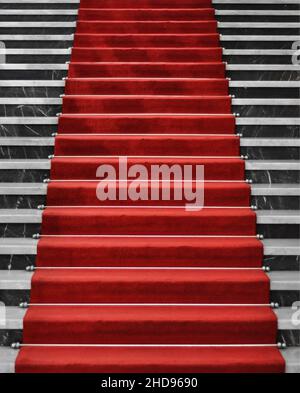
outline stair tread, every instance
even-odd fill
[[[30,272],[16,270],[12,271],[0,270],[0,289],[4,289],[8,290],[17,289],[29,290],[31,287],[31,279],[34,273]],[[281,271],[279,272],[269,272],[268,275],[271,281],[271,290],[300,290],[300,281],[299,272]],[[230,278],[233,274],[233,278],[237,274],[243,276],[247,281],[253,274],[259,277],[263,277],[262,272],[249,270],[245,271],[231,271],[221,270],[207,271],[209,278],[221,271],[223,276]],[[93,275],[90,274],[89,270],[82,269],[78,270],[71,269],[68,273],[72,272],[72,277],[64,277],[67,279],[71,279],[76,277],[81,282],[83,278],[82,273],[83,275],[84,270],[87,276],[93,282],[95,278],[95,274],[103,273],[116,272],[122,270],[110,270],[108,269],[94,270]],[[53,276],[54,282],[64,271],[53,268],[52,273],[49,277]],[[47,272],[43,270],[39,270],[39,274],[46,279],[47,277]],[[165,269],[163,270],[166,276],[172,275],[172,270]],[[137,269],[133,270],[129,270],[129,272],[139,275],[141,271]],[[150,276],[154,274],[156,270],[149,270]],[[155,278],[162,279],[161,273]],[[181,271],[180,277],[176,277],[182,279],[183,270]],[[188,270],[184,270],[186,274],[190,274]],[[193,273],[194,278],[195,280],[195,273]]]
[[[264,239],[263,243],[265,247],[265,255],[300,255],[300,250],[299,241],[296,239]],[[30,250],[30,254],[35,254],[38,241],[33,239],[27,238],[0,238],[0,255],[7,254],[14,254],[16,255],[25,254],[27,253],[22,251],[23,249]]]
[[[6,322],[4,326],[0,326],[0,329],[23,329],[23,319],[25,315],[27,310],[19,307],[8,306],[6,309]],[[294,325],[292,322],[292,316],[295,311],[288,307],[281,307],[281,308],[273,310],[277,316],[278,320],[278,328],[281,330],[300,330],[300,325]],[[75,308],[79,316],[82,309],[93,310],[93,307],[100,307],[100,309],[107,306],[85,306],[84,305]],[[44,306],[43,314],[41,315],[47,315],[47,310],[52,308],[54,311],[57,307],[61,307],[62,313],[68,306],[54,306]],[[149,309],[154,306],[132,306],[128,305],[124,306],[125,310],[132,308],[141,307],[145,307]],[[111,305],[106,307],[110,310],[112,310],[115,308],[120,308],[120,306]],[[159,306],[168,311],[168,307],[173,307],[171,306]],[[38,309],[40,309],[43,307],[41,304]],[[225,305],[224,307],[220,307],[220,309],[224,309]],[[200,306],[194,306],[197,307],[202,307]],[[242,309],[245,310],[245,308]],[[247,307],[246,310],[247,313]]]

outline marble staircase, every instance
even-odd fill
[[[287,348],[282,351],[287,363],[287,372],[300,372],[300,325],[293,323],[293,316],[300,301],[300,256],[299,234],[300,224],[299,103],[299,93],[300,65],[292,62],[296,41],[300,43],[299,0],[213,0],[223,47],[224,60],[227,64],[227,76],[230,80],[233,110],[236,115],[237,133],[241,134],[241,154],[248,157],[246,161],[247,178],[252,182],[252,205],[257,206],[258,226],[257,231],[264,236],[265,255],[264,265],[270,269],[271,289],[271,301],[280,305],[275,310],[278,316],[278,341],[286,344]],[[31,272],[25,268],[34,265],[38,241],[31,237],[40,231],[41,213],[37,206],[45,204],[49,173],[54,141],[68,67],[77,15],[78,0],[0,0],[0,276],[0,301],[6,305],[6,323],[0,326],[0,372],[14,372],[14,362],[17,352],[9,346],[22,339],[22,322],[25,310],[18,305],[29,301]]]

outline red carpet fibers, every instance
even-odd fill
[[[62,270],[56,269],[52,270],[38,270],[33,277],[31,299],[33,303],[173,303],[235,303],[238,298],[240,304],[249,304],[267,303],[269,296],[269,280],[263,271],[253,270],[178,270],[168,269],[164,270],[142,269],[119,269],[115,270],[109,269],[80,269]]]
[[[70,182],[51,182],[48,187],[47,199],[49,206],[120,206],[120,201],[101,201],[96,197],[97,182],[88,181],[84,182],[68,181]],[[204,185],[204,190],[205,206],[211,206],[244,207],[249,206],[250,200],[250,187],[247,183],[229,182],[225,183],[219,182],[206,182]],[[122,201],[122,205],[127,206],[155,206],[159,204],[161,206],[181,206],[186,204],[186,199],[177,201],[173,199],[168,201],[162,199],[162,185],[151,186],[159,193],[159,201],[154,201],[150,199],[151,194],[149,190],[147,191],[148,200],[143,201],[139,200],[135,201],[129,200]],[[172,182],[170,194],[174,195],[176,189],[181,189],[181,184]],[[121,184],[117,189],[118,196],[121,190],[125,190],[128,188]]]
[[[284,361],[276,346],[277,324],[276,317],[269,305],[270,280],[262,269],[263,245],[256,237],[256,214],[250,207],[250,186],[245,181],[245,163],[240,157],[239,137],[235,135],[235,124],[214,12],[210,0],[81,0],[77,27],[55,145],[55,157],[51,162],[51,182],[48,187],[47,206],[43,213],[42,237],[38,243],[37,269],[32,278],[31,305],[25,317],[23,342],[28,345],[20,350],[16,363],[16,372],[284,372]],[[143,200],[126,200],[102,201],[97,198],[99,177],[96,172],[100,164],[112,165],[119,177],[119,156],[128,156],[127,166],[142,164],[150,171],[152,165],[175,165],[181,170],[184,165],[205,165],[204,209],[187,211],[184,207],[186,199],[177,201],[172,197],[182,186],[171,177],[170,187],[171,201],[165,200],[162,194],[162,184],[154,185],[159,198],[152,200],[148,189]],[[127,184],[121,181],[116,188],[117,195],[127,192]]]
[[[193,136],[189,135],[185,136],[165,136],[161,135],[153,136],[149,135],[145,136],[103,136],[105,135],[90,136],[80,135],[76,136],[61,135],[57,137],[55,147],[55,155],[62,156],[73,156],[114,155],[127,156],[139,154],[149,156],[206,156],[239,156],[239,148],[240,140],[235,136]]]
[[[119,115],[95,115],[91,116],[74,114],[70,115],[65,114],[59,117],[59,127],[58,132],[63,134],[84,133],[90,134],[99,133],[105,134],[106,133],[113,134],[117,133],[124,134],[152,133],[167,134],[195,134],[199,133],[210,134],[233,134],[235,127],[235,119],[233,115],[218,114],[218,116],[212,115],[192,115],[188,117],[176,114],[172,115],[139,115],[135,114]]]
[[[206,94],[220,96],[228,94],[228,80],[222,79],[183,79],[183,78],[174,80],[166,78],[157,79],[153,78],[137,78],[129,80],[125,78],[117,78],[79,79],[74,78],[66,80],[66,85],[65,94],[78,95],[82,94],[89,95],[97,94],[100,90],[105,95],[115,94],[122,95],[131,94],[135,95],[139,94],[164,95],[187,95],[198,96],[205,93]],[[98,58],[102,55],[101,51],[96,51],[95,54]],[[142,52],[137,54],[144,58],[144,53]]]
[[[166,266],[175,267],[260,267],[263,254],[263,248],[261,242],[255,238],[235,238],[233,242],[232,238],[200,238],[186,237],[182,238],[162,237],[141,238],[137,237],[92,237],[84,238],[68,237],[66,238],[57,238],[54,243],[53,238],[42,238],[38,244],[37,265],[43,267],[54,266],[59,267],[72,266],[70,267],[109,266],[116,267],[120,266],[135,267],[162,267]]]
[[[101,372],[112,373],[199,373],[281,373],[284,368],[284,361],[279,351],[272,348],[239,348],[221,347],[215,348],[179,347],[175,348],[169,347],[156,348],[150,347],[121,347],[117,348],[113,347],[104,348],[90,347],[81,347],[61,348],[57,347],[43,348],[30,347],[22,350],[17,360],[21,371],[31,373],[42,372],[63,373],[61,372],[77,373]]]
[[[245,164],[243,160],[239,158],[169,158],[165,157],[159,158],[148,158],[139,157],[135,158],[128,158],[128,167],[138,164],[143,164],[149,171],[152,165],[181,165],[204,165],[205,175],[205,180],[224,180],[231,181],[244,179],[244,172]],[[112,165],[118,175],[119,162],[117,154],[116,157],[108,157],[104,156],[100,157],[57,157],[52,160],[51,167],[51,178],[54,180],[60,180],[64,179],[69,180],[93,180],[97,179],[96,172],[99,165]],[[224,183],[225,189],[228,185]],[[216,195],[217,198],[223,195]]]
[[[54,306],[44,307],[36,306],[29,309],[24,321],[26,335],[25,340],[32,343],[40,344],[47,342],[55,344],[60,343],[103,344],[107,343],[118,344],[132,344],[137,340],[142,344],[171,344],[175,342],[179,344],[196,344],[200,342],[207,344],[214,342],[218,344],[241,344],[245,343],[252,344],[263,343],[267,344],[274,341],[277,322],[274,313],[267,307],[236,307],[164,306],[65,306],[58,307]],[[140,325],[146,326],[141,330]]]
[[[199,62],[204,61],[209,62],[222,61],[222,50],[218,48],[189,48],[185,49],[177,48],[140,48],[136,49],[128,48],[119,48],[115,49],[98,47],[100,48],[74,48],[72,51],[72,60],[75,62],[80,62],[83,58],[87,61],[100,62],[147,62],[151,61],[160,62],[185,62],[190,61],[191,57],[195,61]],[[142,93],[139,89],[144,86],[145,81],[130,80],[126,83],[134,88],[139,88],[137,92]],[[201,78],[198,82],[197,86],[206,85],[213,82],[213,80],[206,81]],[[153,80],[149,85],[150,89],[160,82],[159,80]],[[94,88],[98,86],[95,80],[92,81],[94,82],[89,84]],[[189,86],[194,86],[194,81],[186,81]],[[168,90],[168,94],[174,94],[173,87]],[[75,81],[72,80],[68,80],[67,84]],[[227,84],[227,80],[222,80],[220,81]],[[181,88],[181,83],[177,85]],[[174,84],[171,80],[170,82]]]

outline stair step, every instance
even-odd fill
[[[23,330],[23,320],[27,310],[19,307],[14,307],[8,306],[10,307],[6,307],[6,315],[5,324],[0,326],[0,330],[3,329],[7,329],[11,330],[13,329],[18,330],[16,329]],[[281,308],[273,310],[277,316],[278,322],[278,330],[300,330],[300,325],[293,324],[292,319],[293,315],[295,311],[289,307],[281,307]],[[47,310],[47,306],[44,306],[46,310]]]
[[[130,305],[123,306],[113,305],[97,306],[89,305],[76,307],[66,305],[52,306],[33,306],[28,309],[24,323],[24,329],[23,342],[33,344],[42,344],[46,342],[50,344],[104,344],[192,344],[247,344],[268,344],[276,340],[277,321],[271,307],[215,306],[164,306]],[[87,327],[82,332],[82,326]]]
[[[257,220],[257,224],[300,224],[300,211],[292,210],[256,210]],[[29,209],[0,209],[0,223],[27,223],[25,224],[34,223],[42,223],[42,216],[43,212],[41,210]]]
[[[10,271],[6,270],[0,270],[0,290],[31,290],[31,281],[33,274],[32,272],[17,270]],[[300,279],[299,272],[289,271],[275,271],[267,273],[267,274],[270,279],[272,291],[300,291]],[[79,281],[83,276],[85,271],[89,278],[90,276],[91,282],[96,279],[96,274],[100,274],[100,270],[95,269],[92,274],[87,270],[83,271],[83,268],[79,271],[76,269],[71,269],[66,277],[70,276],[74,276],[78,277],[78,285],[80,285]],[[53,280],[54,280],[51,285],[55,286],[56,279],[54,277],[59,276],[60,274],[60,269],[53,268],[51,271],[51,275],[53,275]],[[88,300],[84,301],[90,303],[98,302],[103,303],[101,302],[109,303],[108,299],[99,301],[98,296],[103,297],[104,293],[96,295],[98,300],[94,299],[94,301]],[[227,304],[227,300],[222,297],[218,298],[209,300],[213,303],[217,303],[221,301]],[[67,295],[76,303],[80,303],[80,300],[72,297],[72,292],[70,287]],[[47,275],[47,271],[40,269],[36,271],[39,272],[39,276],[44,277],[46,280]],[[259,271],[253,271],[249,270],[246,274],[244,270],[239,270],[238,273],[244,272],[244,276],[250,278],[249,276],[250,272],[257,272],[259,277],[260,277]],[[36,303],[45,302],[45,299],[40,298],[36,299],[34,298],[31,302]],[[214,276],[221,270],[207,271],[209,278],[211,271]],[[46,303],[54,303],[58,302],[59,296],[56,301],[47,299]],[[56,295],[58,295],[58,291],[55,290],[55,296],[53,291],[47,292],[53,295],[56,300]],[[255,303],[257,293],[253,294],[254,298],[250,301],[250,303]],[[226,277],[231,274],[232,270],[227,274],[225,269],[224,271],[223,269],[222,274],[224,273]],[[128,303],[129,298],[124,298],[121,303]],[[103,269],[101,274],[109,274],[109,271]],[[162,280],[162,272],[167,270],[160,270],[159,276]],[[148,270],[148,273],[152,271],[151,275],[156,274],[154,270]],[[159,299],[164,303],[168,303],[168,301],[164,301],[163,297]],[[140,302],[144,303],[144,300],[137,299],[138,304]],[[193,276],[195,280],[195,272],[198,270],[193,270]],[[203,270],[201,270],[201,277],[204,278],[203,274]],[[183,277],[183,270],[181,270],[181,277]],[[39,292],[41,296],[43,296],[43,292]],[[234,295],[231,290],[230,296]],[[199,298],[197,302],[202,303],[202,299],[200,302]],[[249,303],[249,302],[249,298],[245,303]],[[174,298],[171,302],[171,299],[170,302],[174,303]],[[156,303],[159,301],[150,301]],[[155,294],[153,291],[153,295],[155,298]],[[118,297],[119,301],[117,303],[122,299]],[[116,302],[116,297],[115,300],[112,302]],[[88,283],[85,281],[85,285]],[[121,289],[119,295],[121,295]],[[64,302],[68,303],[68,301],[64,301]],[[204,303],[208,303],[205,300]],[[40,283],[43,285],[43,282]],[[114,270],[115,272],[118,270]],[[62,270],[61,274],[63,274]],[[113,296],[112,294],[109,296]],[[191,303],[195,302],[195,300]],[[74,280],[73,283],[74,286]]]
[[[18,355],[19,351],[8,347],[0,347],[0,373],[15,373],[15,361]],[[300,348],[295,347],[293,348],[288,348],[280,351],[283,357],[284,357],[286,365],[286,373],[300,373],[300,365],[299,361],[300,355]]]
[[[35,255],[37,251],[37,246],[38,240],[27,238],[2,238],[0,241],[0,255]],[[296,255],[294,256],[300,255],[300,248],[299,243],[297,239],[263,239],[264,251],[265,255]]]

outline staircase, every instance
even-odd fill
[[[245,158],[247,177],[251,186],[251,204],[257,208],[257,233],[263,235],[264,253],[264,263],[271,281],[271,300],[278,318],[278,332],[277,341],[286,345],[282,352],[285,359],[287,372],[300,372],[299,326],[293,322],[296,302],[300,301],[299,293],[300,287],[299,261],[300,249],[298,240],[300,219],[299,204],[300,197],[299,184],[299,74],[300,66],[292,63],[293,43],[299,40],[299,0],[274,0],[268,1],[242,0],[230,1],[214,0],[223,53],[236,121],[236,132],[240,135],[241,153]],[[23,318],[30,299],[31,279],[39,240],[32,236],[40,232],[42,214],[48,188],[50,198],[52,184],[48,183],[54,143],[63,97],[72,86],[66,80],[77,17],[78,1],[66,0],[43,1],[25,0],[10,2],[0,0],[0,39],[5,45],[5,50],[0,50],[0,113],[0,182],[0,301],[6,305],[6,323],[0,326],[0,372],[14,372],[15,359],[19,350],[9,347],[14,343],[22,341]],[[113,16],[109,10],[101,16],[108,21]],[[78,60],[88,55],[83,51],[77,50]]]

